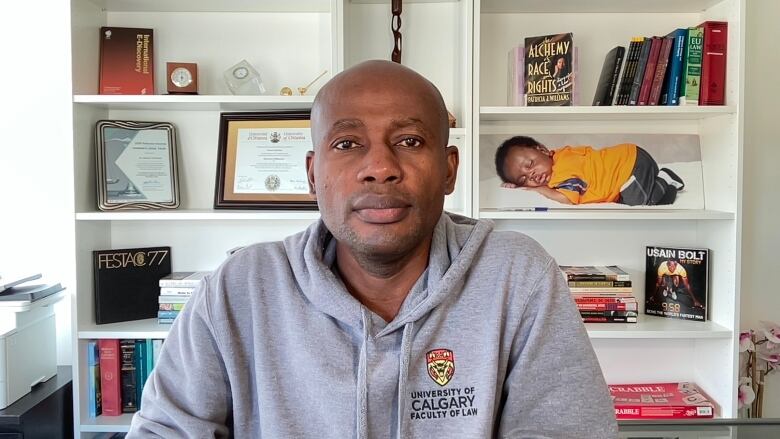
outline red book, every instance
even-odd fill
[[[118,416],[122,414],[121,406],[120,355],[120,349],[119,340],[113,339],[100,339],[98,343],[100,354],[100,359],[99,359],[101,378],[102,415],[111,416]]]
[[[652,82],[654,77],[657,63],[661,47],[662,39],[658,37],[653,37],[650,51],[646,65],[645,72],[643,78],[637,105],[647,105],[651,89]]]
[[[610,296],[606,297],[598,296],[579,296],[574,298],[577,304],[584,303],[592,303],[596,304],[601,303],[618,304],[633,303],[637,303],[636,297],[614,297]]]
[[[664,383],[609,385],[610,392],[615,408],[615,413],[618,420],[625,419],[670,419],[693,418],[713,418],[716,407],[711,398],[702,391],[696,384],[689,382],[681,382],[677,383]]]
[[[702,64],[700,88],[699,105],[725,105],[725,89],[727,58],[727,38],[728,22],[708,21],[697,26],[704,29],[704,45],[702,51]]]
[[[628,303],[583,303],[577,302],[577,306],[578,310],[583,311],[605,311],[609,310],[620,311],[638,311],[638,302]]]
[[[155,94],[154,82],[153,29],[147,29],[112,27],[101,27],[100,32],[99,93],[99,94],[120,95]]]
[[[658,105],[661,93],[661,89],[665,79],[671,51],[674,41],[674,37],[665,37],[662,41],[657,63],[650,91],[650,95],[648,101],[648,105]]]

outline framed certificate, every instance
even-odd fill
[[[177,144],[174,126],[170,123],[158,122],[142,122],[107,120],[101,120],[96,123],[97,192],[99,209],[104,210],[135,209],[173,209],[179,207],[179,194],[177,164]]]
[[[309,111],[288,112],[244,113],[222,113],[220,119],[219,144],[216,188],[214,205],[215,209],[298,209],[317,210],[315,195],[310,194],[305,164],[307,152],[313,150]]]

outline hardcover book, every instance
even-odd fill
[[[635,384],[609,385],[610,392],[615,408],[615,412],[617,420],[630,419],[669,419],[692,418],[713,418],[716,407],[711,398],[695,384],[690,382],[671,383]]]
[[[704,321],[707,317],[708,287],[708,268],[709,250],[705,249],[680,248],[648,246],[646,249],[645,314],[665,317],[699,321]]]
[[[638,104],[641,90],[648,61],[653,45],[653,38],[643,38],[643,40],[637,61],[634,73],[627,104],[628,105],[634,106]]]
[[[703,29],[698,27],[688,28],[683,65],[680,95],[680,105],[698,105],[701,78],[702,56],[704,37]]]
[[[573,266],[561,265],[560,268],[568,281],[630,281],[630,275],[618,266]]]
[[[674,37],[666,37],[661,40],[661,46],[650,90],[650,94],[648,100],[648,105],[652,105],[654,106],[659,104],[663,84],[664,84],[667,73],[670,56],[674,41]]]
[[[620,84],[615,99],[615,105],[627,105],[632,86],[633,81],[644,42],[644,38],[640,37],[633,37],[629,45],[629,48],[624,67],[621,74]]]
[[[100,31],[99,94],[120,95],[155,94],[154,82],[153,29],[110,27],[102,27]]]
[[[725,105],[725,89],[727,58],[727,46],[728,40],[727,36],[728,26],[728,22],[708,21],[698,25],[704,30],[704,45],[702,53],[702,62],[699,101],[699,105]]]
[[[190,272],[174,272],[165,276],[159,280],[159,287],[184,288],[194,288],[198,286],[203,278],[211,272],[207,271],[202,271],[194,272],[188,271]]]
[[[171,262],[170,247],[149,247],[129,249],[103,250],[93,252],[93,265],[96,323],[102,324],[150,318],[156,317],[159,292],[159,279],[171,273]]]
[[[679,100],[681,89],[683,64],[686,44],[687,29],[683,28],[674,31],[666,36],[674,39],[672,50],[669,61],[669,66],[660,100],[660,105],[676,106],[680,104]]]
[[[137,385],[138,377],[136,367],[136,345],[135,340],[120,340],[121,356],[121,399],[122,405],[120,410],[124,413],[132,413],[136,412],[138,408],[137,399]]]
[[[622,66],[625,53],[625,47],[617,46],[609,51],[606,56],[603,65],[592,104],[594,106],[608,106],[612,104],[616,89],[619,75]]]
[[[90,340],[87,345],[87,364],[88,368],[87,372],[88,414],[90,417],[94,418],[102,414],[102,402],[100,380],[101,382],[100,366],[99,362],[100,358],[98,342],[94,340]]]
[[[638,98],[637,105],[647,105],[649,99],[651,87],[655,74],[656,68],[660,53],[662,43],[662,39],[658,37],[652,37],[651,42],[650,49],[643,74]]]
[[[559,34],[525,38],[525,69],[526,101],[528,106],[573,106],[573,89],[575,79],[572,66],[574,51],[572,33]]]
[[[113,339],[100,339],[98,342],[99,349],[100,383],[102,402],[102,414],[105,416],[118,416],[122,414],[121,405],[120,357],[120,351],[119,340]]]

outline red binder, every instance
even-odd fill
[[[706,21],[698,26],[704,29],[704,44],[702,52],[702,65],[699,100],[700,105],[725,105],[725,89],[727,58],[727,37],[728,23],[717,21]]]

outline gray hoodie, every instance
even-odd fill
[[[322,438],[500,437],[523,438],[616,438],[617,428],[607,387],[577,310],[554,260],[534,240],[516,232],[492,232],[492,224],[444,213],[435,228],[428,268],[414,285],[393,322],[386,322],[352,297],[331,268],[335,262],[335,241],[321,221],[281,242],[256,244],[238,251],[206,279],[172,327],[157,364],[144,389],[141,411],[134,416],[128,438],[153,437]]]

